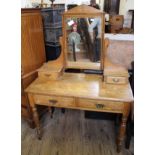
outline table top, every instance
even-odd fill
[[[108,100],[126,102],[132,102],[133,100],[133,96],[130,84],[117,85],[115,84],[106,84],[102,81],[102,77],[101,75],[97,75],[77,73],[64,73],[59,79],[55,80],[47,80],[39,78],[38,78],[31,84],[29,86],[25,91],[28,93],[40,94],[45,95],[65,96],[71,97],[75,97],[91,99]]]

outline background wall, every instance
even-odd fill
[[[131,25],[131,21],[132,17],[131,13],[128,12],[128,10],[134,10],[134,0],[120,0],[120,6],[119,13],[120,15],[124,15],[124,27],[130,27]]]
[[[120,6],[119,13],[120,15],[124,15],[124,27],[130,27],[131,25],[131,17],[132,19],[131,13],[128,12],[129,9],[133,9],[134,11],[134,0],[120,0]],[[54,4],[55,3],[65,3],[67,7],[67,4],[78,4],[78,5],[82,4],[86,4],[88,5],[90,1],[91,0],[55,0]],[[32,3],[36,2],[40,3],[42,1],[40,0],[21,0],[21,6],[22,8],[27,7],[32,7]],[[103,10],[104,2],[104,0],[96,0],[96,1],[100,6],[101,10]],[[48,0],[44,0],[44,4],[45,3],[49,4],[50,7],[51,2]]]
[[[134,9],[134,0],[120,0],[120,5],[119,14],[123,15],[127,14],[125,13],[130,9]],[[55,3],[59,3],[74,4],[89,4],[90,0],[55,0],[54,4]],[[40,0],[21,0],[21,7],[32,7],[32,3],[36,2],[40,3],[42,1]],[[104,2],[104,0],[96,0],[96,1],[100,6],[101,10],[103,10]],[[48,0],[44,0],[44,3],[50,4],[52,3]]]
[[[77,5],[84,4],[89,4],[89,0],[55,0],[54,3],[59,4],[64,4],[65,2],[66,6],[68,4],[79,4]],[[41,3],[41,0],[21,0],[21,7],[32,7],[32,3],[37,2],[37,3]],[[50,5],[51,3],[52,2],[48,0],[44,0],[44,3],[46,3]]]

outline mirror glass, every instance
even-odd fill
[[[66,34],[67,52],[67,61],[76,62],[85,62],[100,63],[101,45],[101,37],[102,32],[101,27],[101,17],[84,18],[80,18],[74,17],[76,18],[67,18],[66,21]]]

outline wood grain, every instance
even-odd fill
[[[43,31],[42,18],[40,12],[38,11],[39,12],[23,13],[22,12],[21,23],[21,55],[22,65],[23,75],[24,75],[37,69],[46,61],[45,56],[45,50],[43,36]]]
[[[30,104],[33,108],[35,124],[37,128],[37,136],[40,138],[42,130],[41,131],[38,115],[37,117],[35,106],[38,104],[55,107],[68,108],[83,110],[99,111],[113,113],[122,113],[123,115],[122,123],[120,127],[120,133],[118,136],[117,147],[118,145],[117,151],[120,152],[123,140],[124,140],[126,121],[130,110],[130,107],[126,109],[126,105],[130,105],[133,100],[132,92],[129,84],[121,85],[109,84],[103,83],[101,75],[97,75],[70,73],[65,73],[57,80],[47,80],[39,78],[32,83],[26,90],[28,93],[30,101]],[[51,103],[49,103],[52,102],[52,106]],[[75,104],[74,102],[75,99]]]
[[[133,101],[133,97],[130,85],[128,84],[121,85],[107,84],[103,82],[102,81],[102,76],[100,75],[80,74],[79,72],[78,74],[74,73],[65,73],[57,80],[52,80],[36,79],[26,90],[26,92],[31,93],[50,95],[63,96],[73,97],[77,97],[93,99],[109,100],[116,101],[131,102]]]
[[[32,109],[30,108],[29,101],[26,94],[24,93],[24,89],[34,80],[37,78],[37,69],[46,61],[45,56],[44,42],[43,37],[43,33],[42,20],[41,16],[40,9],[21,9],[21,70],[22,72],[21,76],[22,82],[21,80],[22,86],[22,100],[21,98],[22,106],[21,113],[24,118],[28,121],[31,127],[34,127],[32,116]]]

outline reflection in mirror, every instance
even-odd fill
[[[67,36],[67,59],[68,61],[79,62],[98,62],[100,61],[101,45],[101,18],[99,17],[95,17],[91,18],[69,18],[66,20]]]

